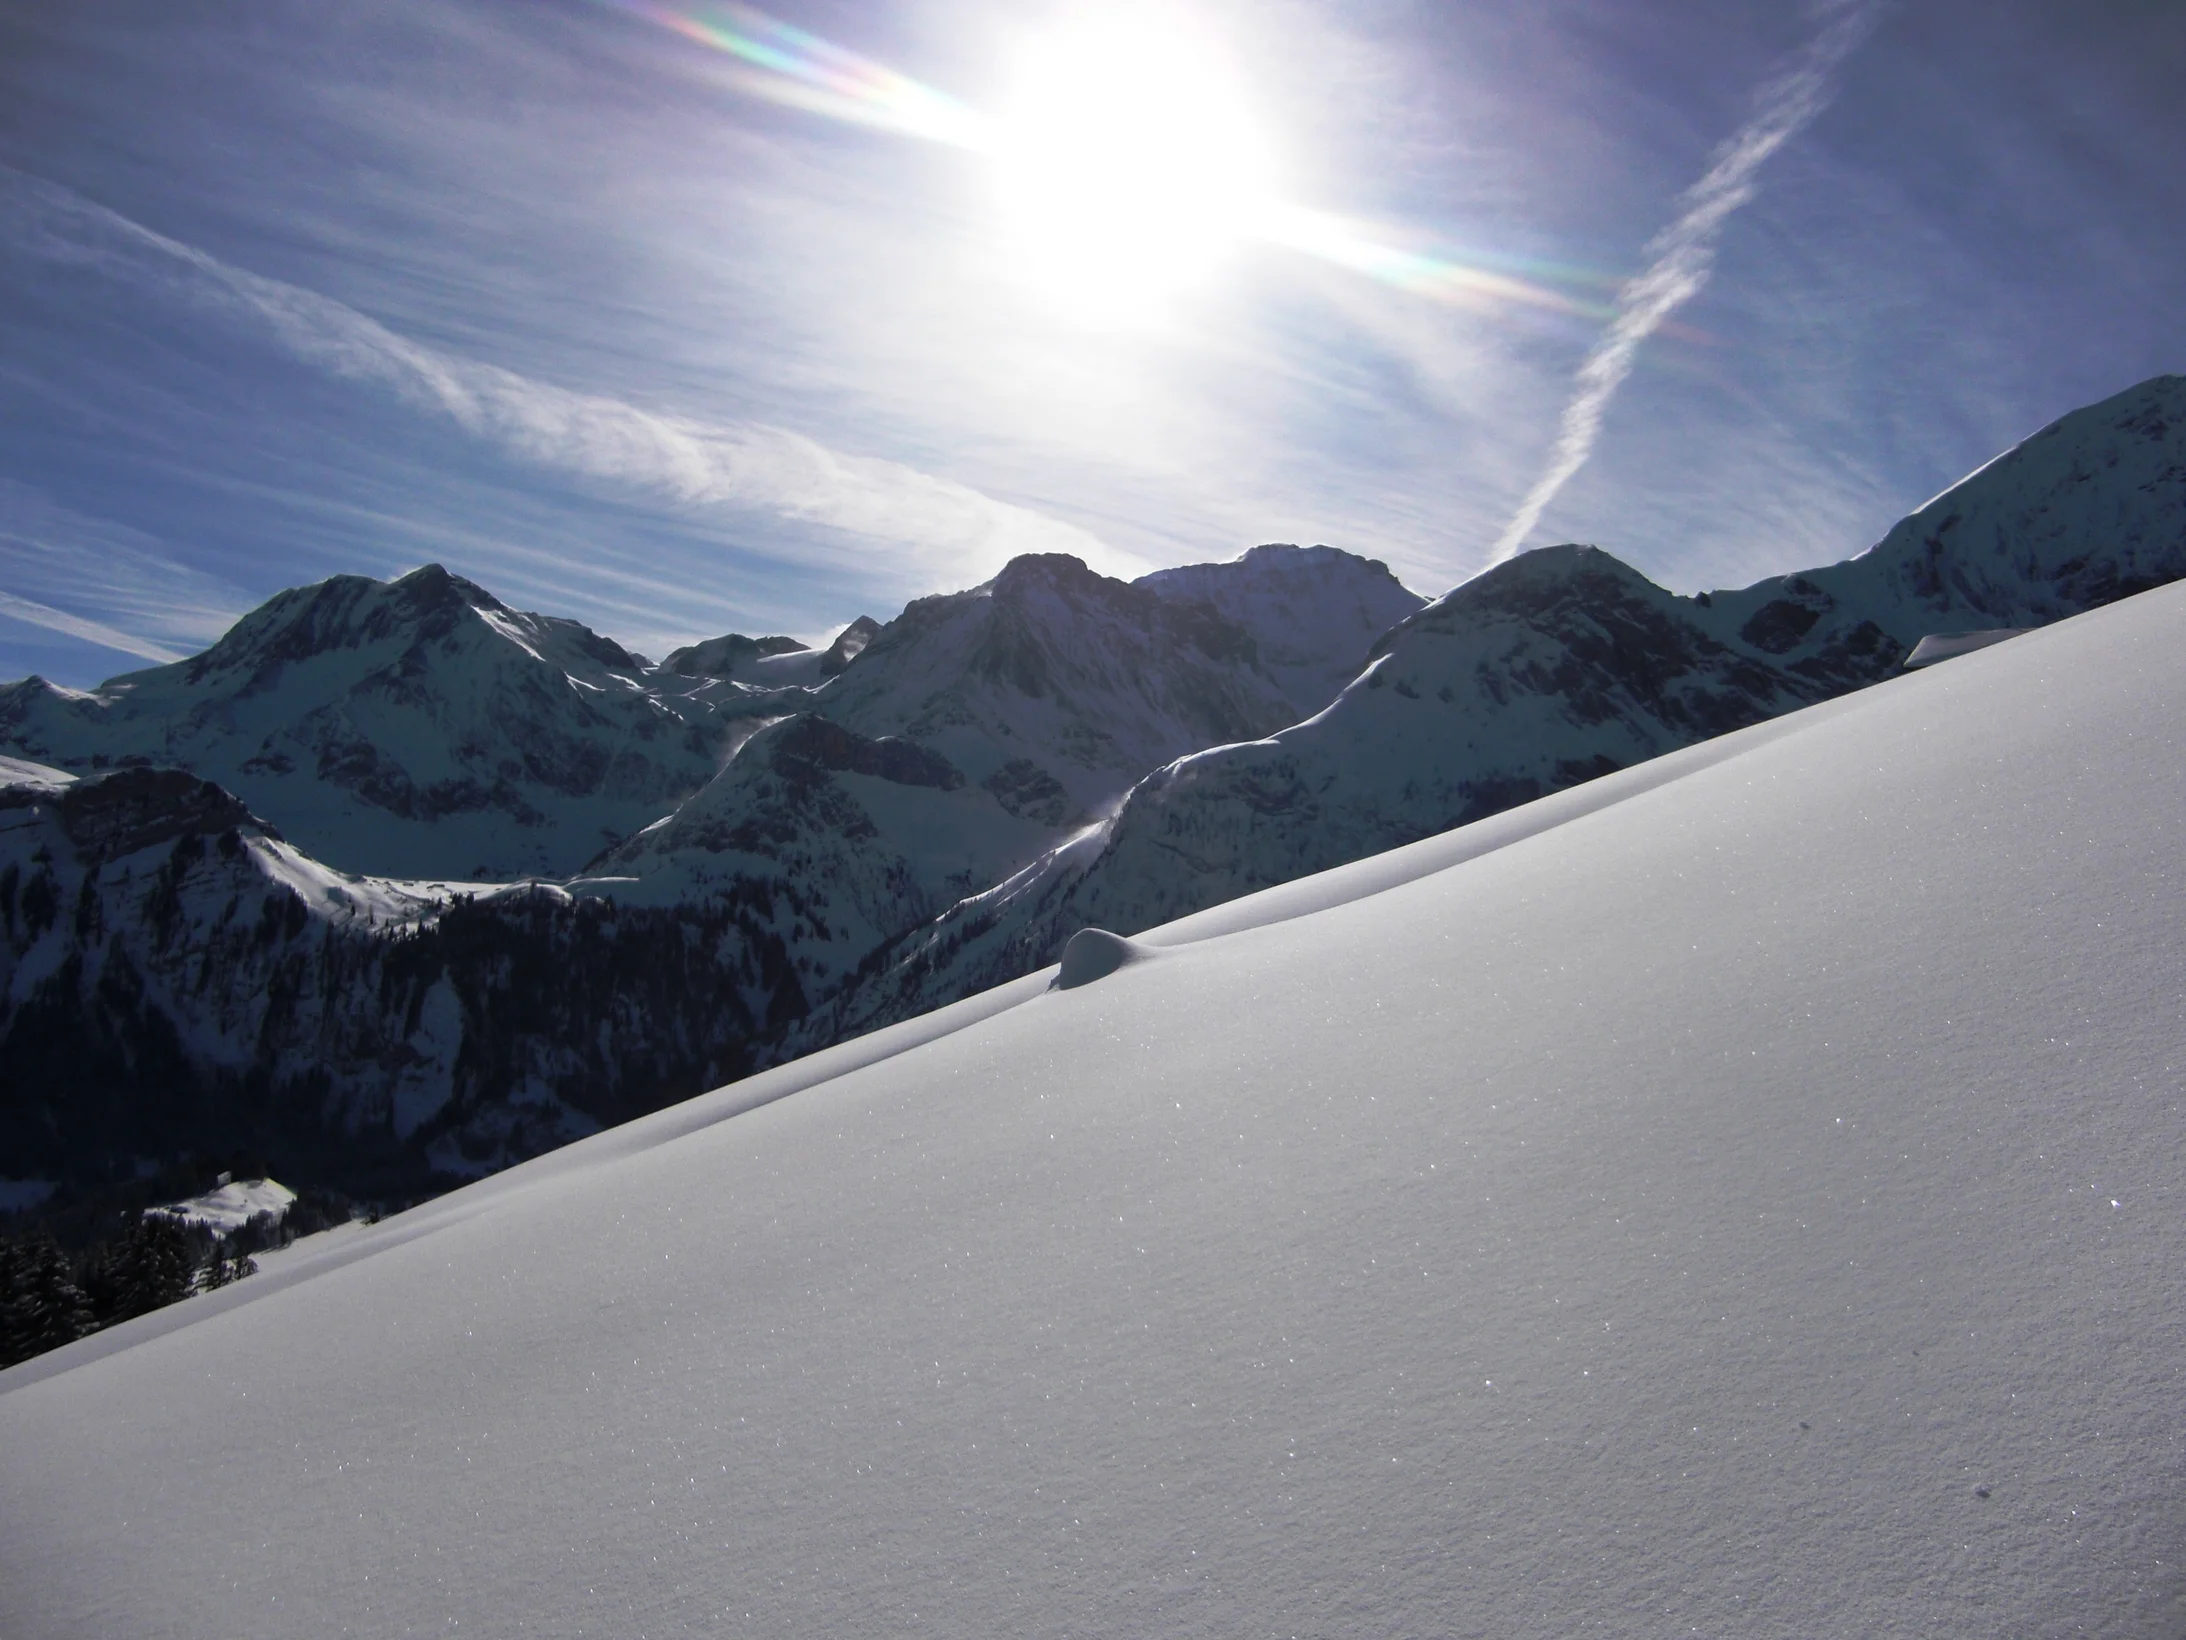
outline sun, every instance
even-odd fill
[[[1183,294],[1206,283],[1241,246],[1260,232],[1277,204],[1275,155],[1226,58],[1211,40],[1161,12],[1109,8],[1026,43],[1015,61],[1007,98],[989,138],[1001,206],[1004,248],[1015,274],[1050,303],[1088,322],[1129,323],[1159,315]]]

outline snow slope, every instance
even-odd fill
[[[1065,991],[1033,978],[596,1137],[348,1238],[338,1250],[112,1330],[0,1376],[0,1629],[12,1635],[764,1634],[1675,1636],[2176,1636],[2186,1618],[2186,919],[2186,587],[2160,590],[1148,935],[1133,961]],[[250,1477],[200,1508],[208,1475]]]

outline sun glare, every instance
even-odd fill
[[[1231,70],[1210,41],[1157,13],[1110,10],[1029,42],[1015,63],[1007,102],[992,129],[991,146],[1003,211],[1005,245],[1015,272],[1046,299],[1085,320],[1128,324],[1157,315],[1179,296],[1207,281],[1242,243],[1261,233],[1277,200],[1274,155]]]

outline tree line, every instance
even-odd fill
[[[257,1272],[254,1253],[288,1244],[299,1232],[325,1227],[320,1213],[297,1214],[293,1206],[285,1218],[266,1211],[224,1235],[160,1209],[143,1210],[130,1217],[119,1233],[72,1254],[41,1228],[19,1236],[0,1236],[0,1367],[12,1366],[88,1334],[202,1292],[229,1285]]]

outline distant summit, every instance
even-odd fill
[[[389,582],[347,575],[276,594],[196,658],[122,676],[85,695],[32,680],[0,688],[0,746],[38,762],[85,773],[133,762],[179,767],[221,783],[317,858],[346,869],[415,877],[487,879],[572,872],[604,845],[641,826],[710,775],[724,734],[717,714],[664,702],[644,685],[641,660],[578,622],[513,610],[475,584],[432,564]]]
[[[1402,585],[1383,563],[1325,546],[1266,544],[1254,547],[1235,560],[1155,571],[1133,583],[1167,599],[1204,602],[1232,621],[1263,636],[1258,658],[1301,718],[1321,709],[1359,672],[1373,643],[1387,630],[1425,605],[1427,600]]]
[[[689,677],[734,677],[739,667],[757,659],[803,651],[808,647],[797,639],[780,635],[755,638],[733,633],[672,651],[661,663],[661,670]]]

